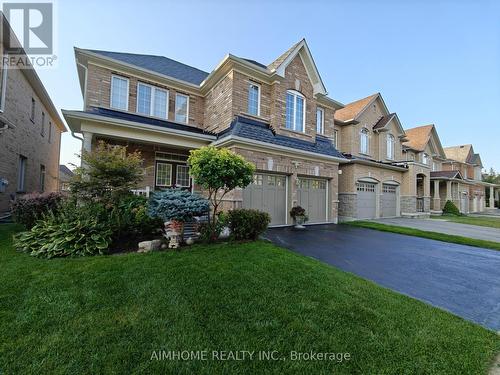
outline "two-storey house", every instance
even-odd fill
[[[335,123],[335,112],[344,106],[329,97],[305,40],[301,40],[268,65],[229,54],[209,73],[165,57],[74,48],[84,105],[83,111],[62,111],[72,131],[83,134],[83,150],[90,151],[100,139],[110,143],[127,145],[130,151],[140,150],[144,159],[144,177],[141,188],[153,190],[174,187],[199,190],[190,178],[187,163],[188,151],[207,145],[229,148],[254,163],[257,169],[253,183],[243,190],[236,190],[225,202],[225,208],[247,207],[268,211],[272,216],[272,225],[286,225],[291,223],[288,210],[298,204],[306,209],[311,223],[338,222],[338,190],[339,164],[349,162],[335,147],[342,126]]]
[[[2,62],[0,69],[0,213],[10,211],[10,201],[15,199],[18,195],[33,192],[58,191],[59,161],[61,133],[65,131],[65,126],[33,66],[16,66],[9,58],[8,50],[15,43],[14,34],[4,15],[0,13],[0,19],[2,35],[12,35],[11,46],[4,45],[0,37],[0,47]],[[16,56],[27,56],[20,46],[16,51]]]

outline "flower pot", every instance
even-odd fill
[[[294,228],[299,229],[305,229],[305,226],[303,225],[306,221],[306,217],[304,216],[298,216],[294,218],[294,222],[295,224]]]

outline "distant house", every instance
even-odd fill
[[[65,165],[60,165],[59,168],[59,190],[65,192],[65,191],[69,191],[69,183],[71,179],[74,175],[73,171],[72,171]]]
[[[11,200],[21,194],[33,192],[58,191],[60,141],[62,132],[66,131],[65,126],[34,68],[23,68],[0,66],[0,212],[9,210]],[[2,13],[0,13],[0,24],[4,33],[9,30],[13,34],[8,23]],[[7,57],[4,44],[0,41],[0,51],[2,58]]]

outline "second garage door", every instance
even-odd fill
[[[360,219],[368,219],[375,218],[376,214],[376,184],[372,183],[364,182],[357,182],[357,217]]]
[[[304,208],[309,218],[309,223],[323,223],[327,221],[327,180],[304,178],[298,178],[298,187],[297,191],[298,205]]]
[[[243,190],[243,208],[250,208],[260,210],[269,213],[271,217],[271,221],[270,225],[282,225],[286,223],[286,176],[266,174],[255,174],[253,182]]]
[[[382,194],[381,199],[381,217],[397,217],[397,186],[388,184],[383,184]]]

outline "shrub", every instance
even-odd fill
[[[72,202],[68,202],[61,206],[58,215],[50,212],[37,222],[30,231],[20,233],[15,239],[14,244],[15,248],[34,256],[47,258],[73,256],[78,256],[102,254],[107,250],[111,242],[112,231],[108,222],[106,208],[100,204],[90,204],[78,207]]]
[[[121,198],[117,205],[112,207],[109,217],[110,222],[113,232],[113,236],[116,240],[123,236],[129,237],[149,235],[153,233],[157,230],[162,227],[162,222],[160,219],[151,217],[148,214],[148,198],[131,194]]]
[[[200,216],[206,214],[209,209],[209,204],[207,200],[186,190],[176,189],[171,189],[155,193],[150,197],[148,214],[154,218],[160,218],[165,221],[174,220],[184,222],[192,220],[194,216]]]
[[[459,216],[460,214],[460,212],[456,205],[451,201],[449,199],[445,204],[443,210],[443,214],[446,215],[454,215]]]
[[[228,212],[228,222],[233,238],[237,240],[254,240],[267,229],[268,226],[271,221],[270,215],[268,213],[251,209],[236,209]]]
[[[27,194],[16,199],[12,206],[13,215],[16,222],[22,224],[28,229],[32,228],[36,221],[42,217],[42,215],[48,213],[49,211],[56,212],[60,203],[61,203],[63,197],[61,193],[51,192],[53,193],[43,193],[41,194],[37,193]]]

